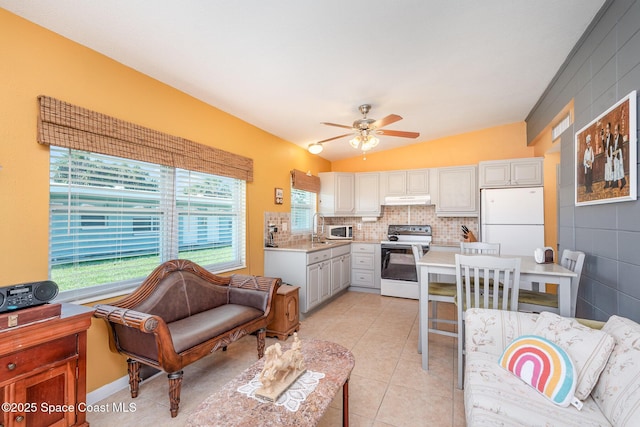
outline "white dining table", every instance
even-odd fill
[[[416,263],[420,269],[419,316],[421,336],[418,345],[418,351],[422,353],[422,370],[428,370],[429,302],[428,300],[429,284],[435,274],[455,276],[456,272],[455,259],[456,252],[436,251],[429,251]],[[504,258],[521,258],[520,283],[527,282],[543,284],[548,283],[558,285],[558,300],[560,316],[571,316],[571,278],[578,277],[576,273],[558,264],[552,263],[537,264],[532,256],[520,256],[500,255]]]

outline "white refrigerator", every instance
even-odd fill
[[[481,189],[481,241],[501,244],[500,253],[506,255],[533,256],[535,249],[544,247],[544,203],[542,187]]]

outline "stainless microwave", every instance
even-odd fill
[[[353,226],[349,225],[328,225],[326,232],[326,239],[353,239]]]

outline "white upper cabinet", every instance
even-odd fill
[[[459,217],[471,217],[479,215],[479,209],[477,177],[477,166],[471,165],[469,166],[439,168],[437,170],[437,184],[436,215],[440,216]]]
[[[353,173],[333,172],[318,173],[321,184],[319,200],[319,213],[328,216],[350,216],[354,215],[355,209],[355,176]]]
[[[543,158],[529,158],[479,162],[480,188],[515,187],[543,186]]]
[[[424,195],[429,194],[429,169],[416,169],[414,170],[390,171],[380,172],[380,200],[383,201],[384,197],[391,196],[420,195]]]
[[[355,216],[381,216],[381,210],[379,176],[379,172],[372,172],[368,173],[355,173]]]

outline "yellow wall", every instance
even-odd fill
[[[47,278],[48,229],[48,148],[36,143],[37,96],[43,94],[141,125],[249,157],[254,160],[254,182],[247,185],[248,237],[247,268],[241,271],[250,274],[263,274],[263,212],[289,212],[289,171],[294,168],[315,173],[326,171],[371,171],[473,164],[484,160],[538,156],[526,143],[526,124],[521,122],[416,144],[406,148],[370,153],[364,162],[361,155],[332,164],[292,144],[88,49],[0,9],[0,214],[0,286]],[[103,322],[94,319],[88,336],[88,390],[92,391],[125,375],[127,366],[123,358],[109,351],[106,327]],[[285,188],[285,204],[274,205],[274,187]]]
[[[526,122],[519,122],[510,124],[414,144],[406,147],[389,150],[375,151],[367,154],[364,161],[362,155],[339,161],[332,162],[332,171],[354,171],[358,172],[439,167],[459,165],[475,164],[480,161],[530,157],[534,155],[533,148],[527,147],[526,136]],[[383,147],[385,141],[381,141],[379,147]]]
[[[315,173],[331,170],[329,162],[302,149],[112,60],[0,9],[0,173],[0,286],[47,279],[48,270],[48,148],[36,143],[37,96],[43,94],[141,125],[249,157],[254,160],[254,182],[247,185],[248,247],[246,274],[263,274],[263,216],[265,211],[289,211],[289,171],[294,168]],[[94,321],[89,333],[88,390],[93,390],[126,374],[126,365],[121,358],[108,352],[106,330],[100,321]],[[274,205],[274,187],[285,188],[285,204]]]

